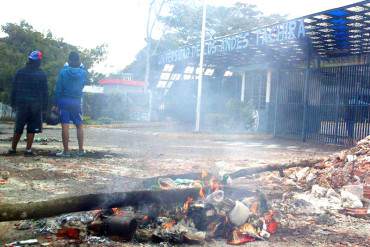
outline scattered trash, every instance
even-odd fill
[[[43,145],[48,145],[49,143],[56,142],[62,142],[61,140],[54,138],[49,138],[46,136],[41,136],[36,134],[36,136],[34,138],[33,142],[36,143]],[[25,141],[26,143],[27,139],[26,136],[25,138],[24,136],[23,141]]]
[[[26,230],[31,228],[32,226],[32,222],[28,220],[24,220],[26,221],[21,221],[19,224],[15,225],[15,228],[18,230]]]
[[[296,193],[293,197],[297,200],[303,201],[308,204],[303,207],[317,213],[322,213],[326,210],[338,210],[348,215],[357,215],[362,216],[367,214],[367,208],[369,208],[370,189],[368,184],[370,179],[370,136],[360,141],[355,147],[331,156],[327,159],[311,168],[298,168],[290,169],[294,172],[287,172],[290,179],[298,182],[301,187],[306,190],[303,194]],[[310,188],[311,193],[307,192]]]
[[[80,229],[77,228],[63,227],[62,228],[58,230],[56,236],[59,238],[78,239],[80,239]]]
[[[0,171],[0,185],[4,185],[8,183],[8,180],[10,176],[10,173],[7,171]]]
[[[229,214],[229,216],[230,222],[237,226],[240,226],[244,224],[251,214],[251,212],[249,208],[243,203],[239,201],[236,201],[235,203],[235,207],[233,208]]]
[[[0,179],[0,185],[3,185],[7,184],[8,180],[6,179]]]
[[[88,238],[90,242],[105,243],[107,236],[111,239],[122,241],[129,241],[134,240],[141,243],[151,242],[156,243],[183,244],[201,244],[209,240],[222,238],[233,244],[249,241],[266,240],[277,231],[278,225],[273,212],[268,210],[267,201],[263,193],[258,191],[253,196],[236,200],[227,197],[223,190],[223,186],[217,178],[205,172],[199,180],[160,178],[157,183],[162,190],[194,187],[199,189],[199,199],[189,198],[182,204],[175,206],[163,205],[164,209],[144,208],[114,208],[110,210],[102,210],[89,216],[87,221],[77,214],[59,217],[57,222],[62,225],[72,227],[72,222],[84,222],[87,233],[84,242]],[[74,228],[62,228],[56,235],[70,238],[81,239],[81,232]]]
[[[10,247],[24,246],[35,245],[39,244],[38,240],[36,239],[30,239],[28,240],[17,241],[7,244],[5,244],[5,246]]]
[[[9,179],[10,175],[11,174],[7,171],[0,171],[0,178],[4,180],[5,180]]]

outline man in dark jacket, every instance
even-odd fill
[[[60,117],[62,128],[63,151],[57,154],[57,156],[64,157],[70,157],[68,144],[69,138],[69,125],[71,121],[76,126],[79,149],[79,155],[84,155],[85,152],[83,146],[83,130],[82,111],[81,107],[82,101],[82,91],[87,79],[87,73],[82,64],[81,63],[79,55],[76,51],[69,54],[68,63],[60,72],[57,82],[55,92],[55,105],[54,110],[59,109]]]
[[[28,61],[25,67],[17,71],[13,81],[11,99],[11,105],[16,112],[16,121],[14,130],[14,134],[12,142],[12,146],[8,153],[11,154],[15,154],[17,146],[23,132],[24,127],[27,125],[27,142],[25,155],[33,155],[32,150],[31,149],[35,133],[42,133],[42,112],[46,111],[48,102],[48,87],[46,74],[40,69],[42,54],[40,51],[32,51],[28,57]]]

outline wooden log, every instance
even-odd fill
[[[311,160],[303,160],[298,162],[294,162],[286,164],[276,165],[267,165],[255,167],[251,167],[243,169],[237,171],[226,175],[229,175],[233,179],[261,173],[265,172],[278,171],[281,176],[283,176],[283,170],[298,167],[312,167],[321,162],[321,159],[313,159]],[[188,174],[183,174],[163,176],[156,177],[150,178],[143,180],[144,187],[147,187],[157,183],[159,178],[169,178],[174,179],[178,178],[198,180],[201,179],[201,173],[186,173]]]
[[[249,176],[255,174],[266,172],[279,171],[280,176],[283,176],[283,170],[288,169],[296,167],[302,167],[300,168],[307,167],[312,167],[322,161],[323,160],[319,160],[315,159],[316,160],[305,160],[297,162],[287,163],[289,164],[277,165],[268,165],[256,167],[252,167],[239,170],[230,174],[228,174],[232,179]]]
[[[199,188],[190,188],[181,190],[161,190],[155,191],[147,190],[124,192],[106,193],[81,195],[64,198],[53,199],[46,201],[13,204],[0,204],[0,222],[7,221],[44,218],[72,212],[85,211],[106,208],[130,206],[136,206],[148,204],[153,204],[161,205],[177,203],[183,203],[189,197],[198,198],[199,194]],[[228,175],[233,179],[265,172],[276,171],[283,173],[283,170],[295,167],[312,167],[322,160],[307,160],[303,161],[281,165],[271,165],[242,169]],[[239,187],[224,187],[225,194],[240,196],[241,193],[247,193],[243,195],[245,196],[253,194]],[[167,176],[162,177],[197,179],[200,179],[202,173],[191,173],[185,174]],[[142,183],[144,188],[157,182],[159,177],[155,178],[145,179]]]
[[[200,189],[193,188],[184,190],[182,190],[180,194],[178,190],[154,191],[140,191],[108,193],[93,194],[74,196],[66,198],[61,198],[43,201],[15,204],[0,204],[0,221],[7,221],[27,219],[37,219],[72,212],[85,211],[106,208],[129,206],[136,206],[140,204],[159,203],[171,203],[179,201],[186,200],[188,196],[196,197]]]
[[[63,198],[54,199],[46,201],[13,204],[0,204],[0,222],[9,221],[31,219],[37,219],[60,215],[67,213],[93,210],[105,208],[132,206],[136,207],[151,204],[155,204],[161,206],[165,206],[173,204],[179,204],[184,203],[189,196],[195,199],[199,198],[199,188],[189,188],[187,189],[165,190],[152,191],[148,190],[124,192],[108,193],[82,195]],[[242,187],[237,188],[225,187],[223,190],[231,196],[249,196],[254,194]]]

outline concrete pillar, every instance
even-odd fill
[[[246,72],[242,72],[242,78],[241,93],[241,102],[245,102],[245,95],[246,79]]]
[[[267,71],[267,75],[266,90],[266,104],[268,105],[270,103],[271,93],[271,89],[272,73],[272,69],[268,69]]]
[[[270,114],[268,114],[272,111],[270,111],[271,103],[270,105],[271,99],[271,93],[272,73],[272,69],[268,68],[270,69],[267,69],[266,82],[265,101],[265,108],[263,109],[259,108],[259,112],[260,122],[259,130],[263,132],[267,132],[269,129]],[[262,91],[261,94],[263,93]]]

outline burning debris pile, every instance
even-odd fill
[[[226,239],[229,244],[237,245],[258,240],[266,240],[277,231],[277,223],[274,217],[274,212],[269,210],[265,196],[260,191],[253,196],[239,199],[241,200],[230,199],[222,189],[222,185],[214,178],[203,172],[201,180],[179,179],[174,180],[170,179],[159,179],[158,186],[162,189],[168,189],[192,187],[199,187],[199,198],[197,199],[190,197],[181,205],[168,208],[149,207],[135,211],[133,208],[128,208],[120,209],[116,208],[110,211],[101,211],[100,217],[87,227],[96,235],[114,236],[126,241],[133,240],[137,242],[151,242],[156,243],[167,242],[173,244],[180,244],[184,243],[193,244],[197,244],[216,239]]]
[[[269,210],[268,204],[264,194],[258,191],[241,194],[231,187],[224,186],[214,177],[203,172],[201,180],[182,179],[173,180],[168,178],[158,180],[157,188],[161,190],[171,190],[181,188],[185,189],[197,187],[195,191],[199,191],[199,195],[195,197],[189,197],[182,203],[167,205],[165,201],[158,203],[117,208],[104,209],[61,216],[57,218],[51,218],[29,224],[30,221],[24,221],[18,229],[24,228],[24,224],[28,227],[34,227],[42,236],[46,243],[60,243],[77,244],[81,243],[110,244],[114,241],[121,242],[131,241],[137,243],[201,244],[207,241],[220,240],[224,239],[228,244],[236,245],[259,240],[268,240],[277,230],[278,225],[273,211]],[[8,246],[22,246],[14,243]],[[245,191],[245,187],[238,190]],[[245,198],[245,194],[250,195]]]
[[[274,219],[274,213],[268,209],[267,202],[263,194],[259,192],[254,196],[235,200],[227,197],[222,188],[215,178],[207,179],[207,175],[203,174],[203,181],[194,181],[188,180],[188,186],[199,186],[199,200],[189,197],[181,208],[177,208],[173,210],[162,213],[160,217],[150,218],[150,216],[144,224],[139,224],[139,228],[135,235],[138,241],[168,242],[177,244],[184,243],[201,243],[208,240],[217,239],[226,239],[228,243],[236,245],[258,240],[267,240],[271,234],[275,233],[277,228],[277,223]],[[162,188],[167,188],[169,180],[168,179],[165,187],[163,181],[159,181]],[[185,181],[182,181],[181,186],[186,186]],[[171,183],[174,187],[177,182]]]
[[[292,234],[307,236],[309,242],[316,238],[322,237],[321,241],[327,241],[323,231],[323,226],[339,239],[333,242],[358,243],[367,238],[368,231],[363,226],[368,223],[370,208],[370,136],[358,143],[356,147],[334,155],[321,162],[304,163],[288,166],[247,168],[230,174],[209,174],[205,172],[196,176],[200,179],[189,179],[190,176],[147,179],[144,187],[151,190],[123,193],[119,200],[113,200],[106,209],[78,213],[35,221],[25,221],[17,226],[18,230],[33,228],[41,238],[12,243],[7,246],[20,246],[36,242],[42,245],[62,246],[81,243],[98,246],[119,246],[115,243],[127,242],[140,243],[199,244],[216,240],[225,241],[232,246],[255,241],[267,240],[274,241]],[[336,227],[351,228],[355,223],[359,232],[364,228],[364,234],[354,240],[343,235]],[[277,231],[278,225],[281,230],[273,239],[269,238]],[[259,191],[251,192],[257,185],[264,193]],[[101,207],[102,204],[96,204],[93,208]],[[87,202],[94,201],[89,196]],[[121,205],[126,205],[121,208],[113,208]]]
[[[294,168],[286,171],[286,175],[297,183],[298,186],[307,191],[305,194],[295,194],[292,198],[305,201],[312,205],[317,212],[328,209],[339,210],[347,214],[355,216],[366,216],[370,214],[370,136],[360,141],[355,147],[334,155],[310,168]]]

